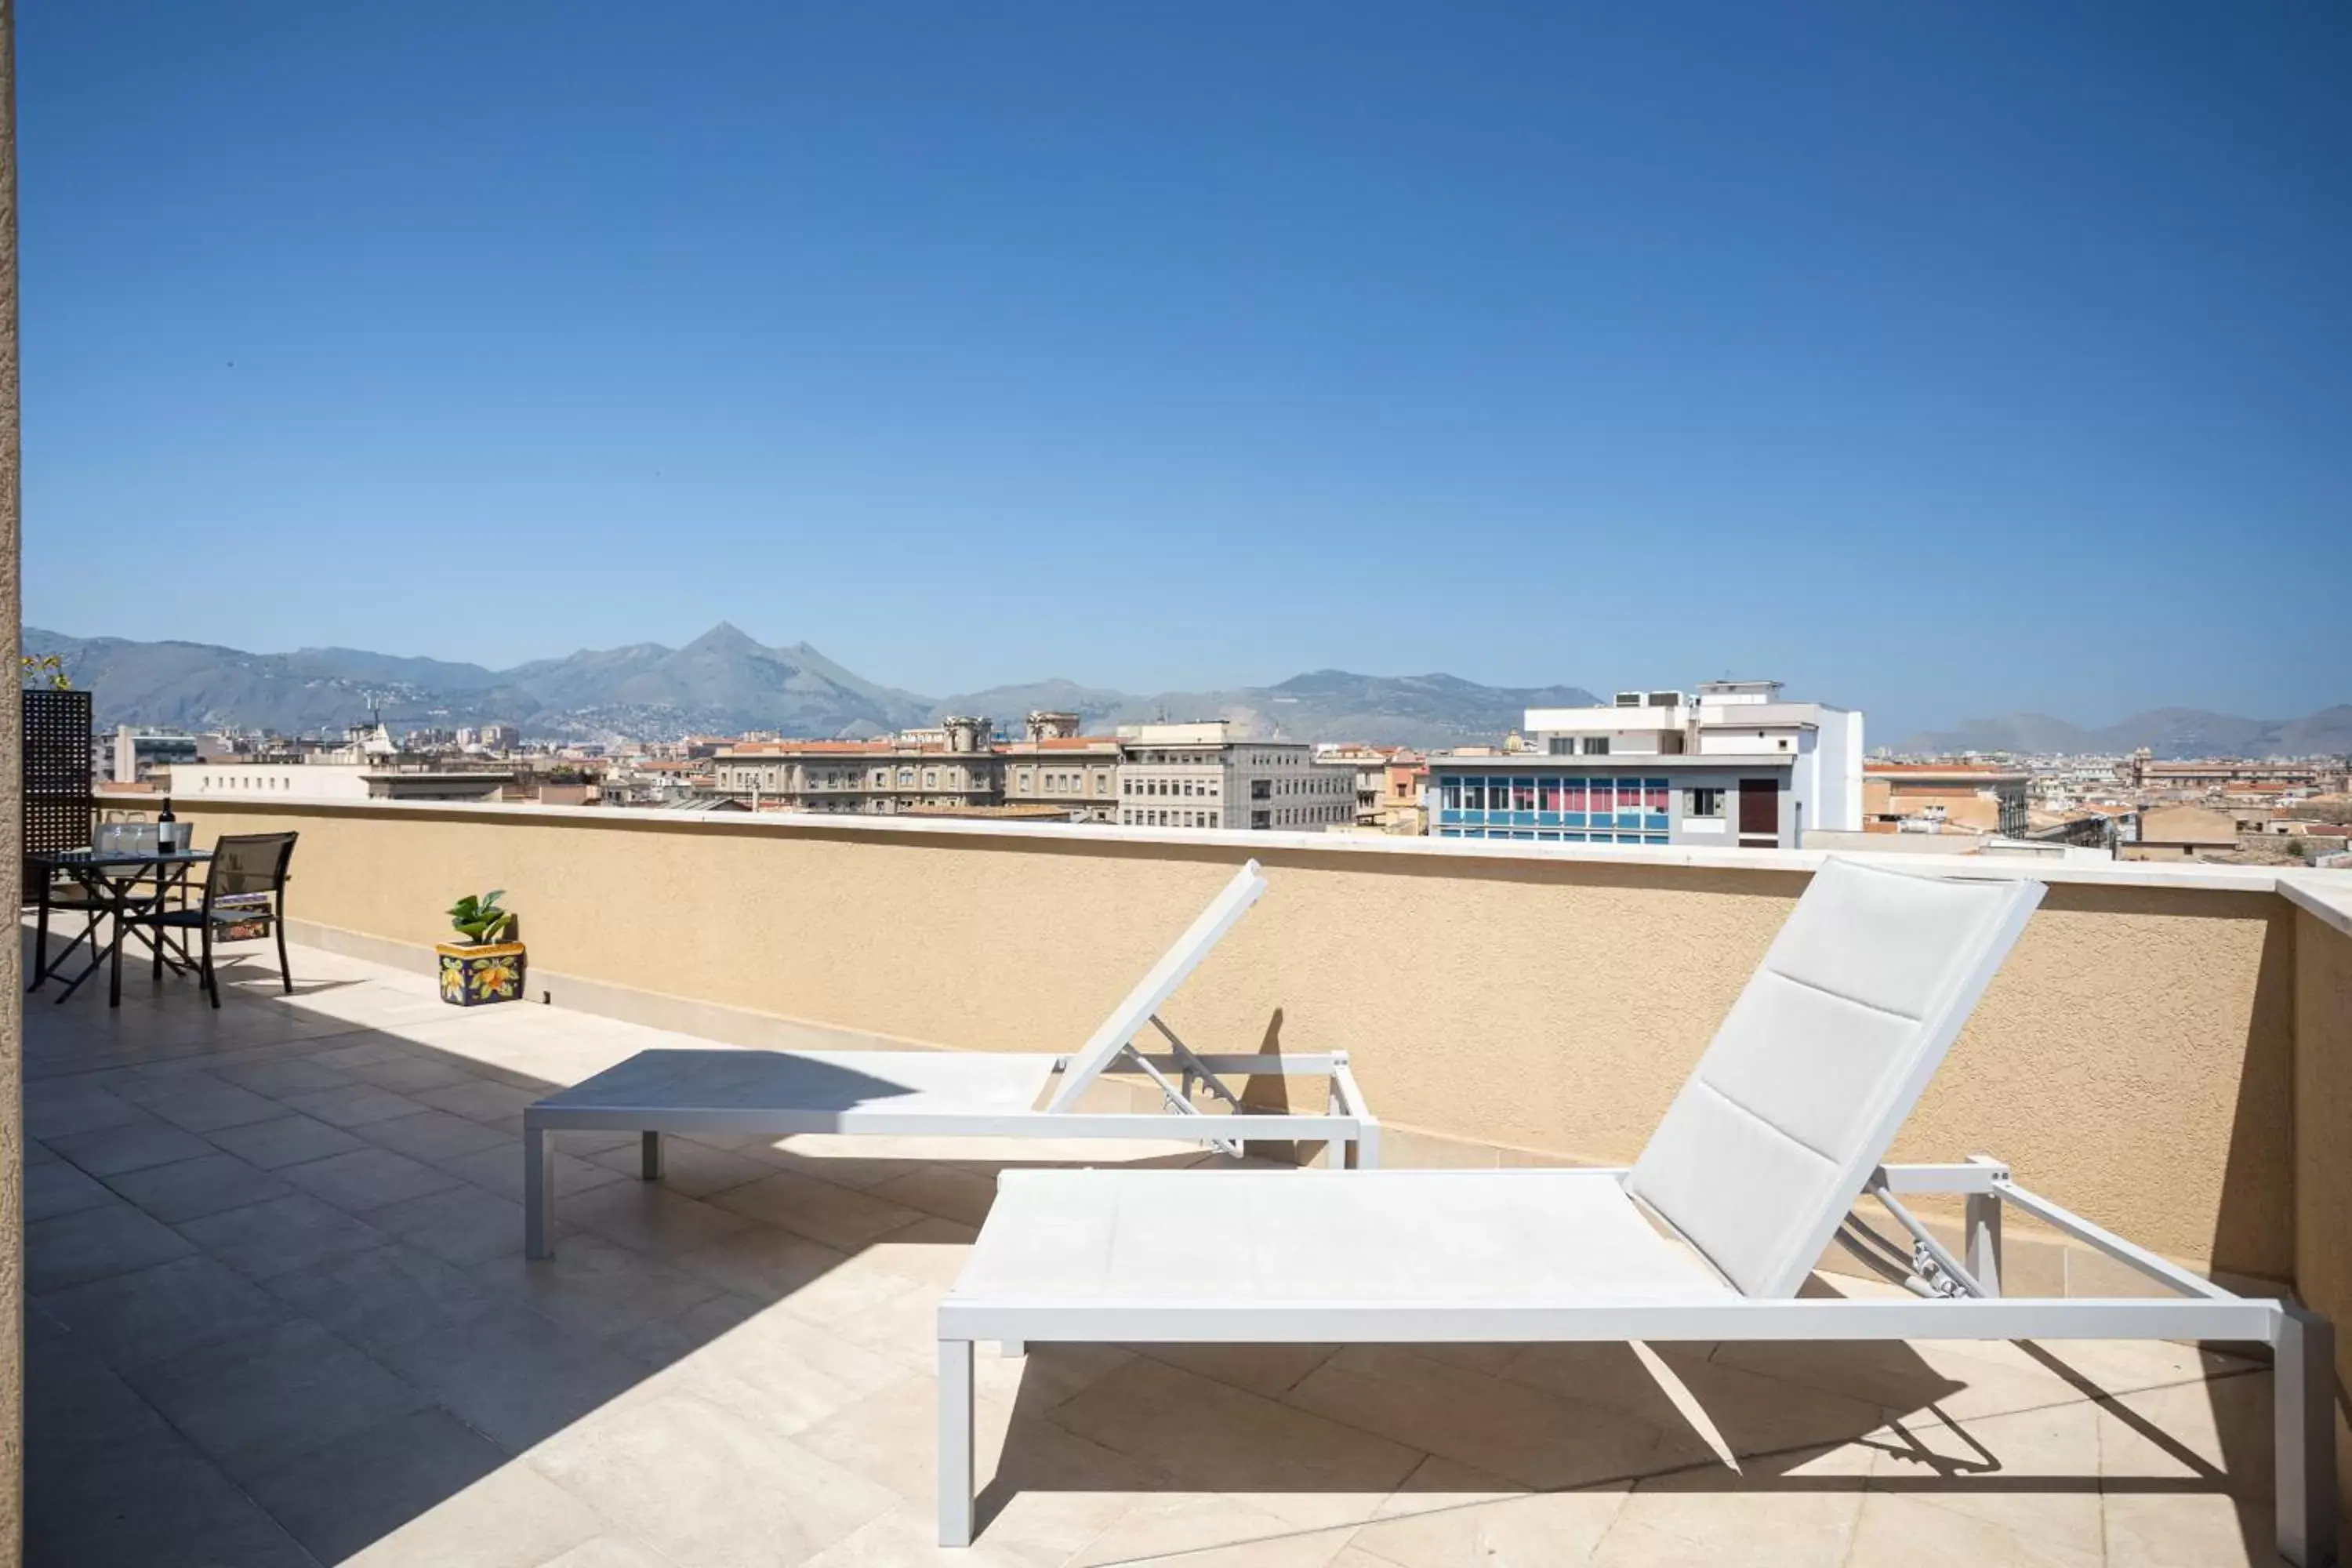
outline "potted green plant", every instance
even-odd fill
[[[521,942],[509,940],[515,928],[515,914],[499,907],[500,889],[462,898],[447,910],[453,928],[467,941],[437,944],[442,1000],[465,1006],[522,999],[527,950]]]

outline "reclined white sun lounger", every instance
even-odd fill
[[[1195,1055],[1158,1016],[1158,1009],[1267,889],[1255,860],[1244,867],[1074,1055],[893,1051],[647,1050],[528,1107],[524,1118],[526,1251],[533,1259],[551,1257],[552,1150],[546,1134],[569,1129],[640,1131],[644,1178],[660,1177],[664,1134],[701,1132],[782,1136],[799,1133],[1134,1139],[1192,1142],[1238,1155],[1244,1140],[1323,1142],[1335,1163],[1376,1164],[1378,1129],[1349,1072],[1345,1053]],[[1319,1114],[1288,1114],[1247,1108],[1220,1075],[1321,1078],[1328,1083],[1328,1110]],[[1081,1112],[1074,1107],[1106,1072],[1141,1074],[1160,1089],[1166,1111],[1153,1114]],[[1136,1041],[1148,1025],[1160,1036],[1167,1050],[1149,1054]],[[1203,1112],[1195,1091],[1220,1101],[1229,1115]]]
[[[2333,1563],[2336,1529],[2332,1331],[2325,1320],[2277,1300],[2238,1298],[2017,1186],[1999,1162],[1884,1167],[1883,1154],[2042,896],[2038,883],[1930,878],[1832,860],[1817,875],[1638,1160],[1629,1169],[1326,1172],[1010,1171],[961,1277],[939,1307],[939,1535],[943,1545],[969,1545],[972,1532],[972,1342],[1267,1342],[1992,1339],[2148,1339],[2265,1342],[2275,1348],[2278,1544],[2295,1563]],[[2021,1299],[2000,1294],[2000,1223],[2004,1204],[2042,1220],[2179,1293],[2178,1299]],[[1901,1279],[1920,1300],[1798,1299],[1798,1290],[1833,1237]],[[1918,1193],[1965,1194],[1965,1262],[1937,1242],[1901,1201]],[[1910,1232],[1908,1252],[1848,1214],[1867,1192]]]

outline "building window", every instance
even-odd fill
[[[923,775],[923,785],[927,788],[936,787],[938,775],[936,770],[926,770]]]
[[[1553,755],[1568,755],[1574,754],[1574,741],[1572,737],[1556,736],[1549,738],[1548,753]]]
[[[1720,819],[1724,816],[1726,790],[1719,787],[1691,788],[1686,795],[1685,816],[1695,818]]]
[[[1589,736],[1582,739],[1581,746],[1582,755],[1609,755],[1611,751],[1610,738],[1606,736]]]

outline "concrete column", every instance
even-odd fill
[[[23,1540],[24,1291],[22,997],[19,943],[0,942],[0,1563],[20,1563]],[[12,0],[0,0],[0,626],[11,665],[21,656],[21,496],[14,9]],[[21,909],[21,704],[0,701],[0,860],[13,909]]]

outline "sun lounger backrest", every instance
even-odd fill
[[[1266,883],[1255,858],[1248,861],[1137,985],[1122,1000],[1070,1062],[1047,1109],[1055,1111],[1069,1110],[1178,986],[1265,890]]]
[[[1751,1297],[1793,1297],[1876,1166],[2043,893],[2032,880],[1965,880],[1882,869],[1832,858],[1819,870],[1629,1174],[1625,1186],[1707,1258],[1736,1288]]]

